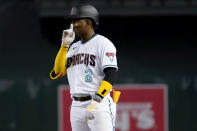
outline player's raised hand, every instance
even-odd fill
[[[63,46],[68,48],[73,41],[74,41],[75,37],[75,32],[73,30],[73,24],[71,24],[70,27],[70,29],[64,30],[62,36],[62,44]]]

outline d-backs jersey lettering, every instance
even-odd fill
[[[70,91],[71,95],[89,94],[97,92],[104,77],[104,71],[103,73],[104,68],[109,67],[113,67],[117,69],[119,68],[117,66],[116,49],[112,42],[102,35],[96,34],[90,40],[85,43],[83,43],[80,41],[77,42],[72,44],[68,51],[66,56],[67,58],[67,62],[66,64],[68,81],[70,86]]]

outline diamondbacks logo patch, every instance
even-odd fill
[[[109,56],[110,61],[113,61],[115,55],[112,51],[112,54],[111,52],[107,52],[106,55],[108,58]]]

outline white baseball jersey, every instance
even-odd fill
[[[117,68],[116,49],[112,42],[105,37],[101,35],[97,34],[95,34],[90,40],[84,43],[82,41],[78,41],[78,42],[72,44],[68,51],[66,56],[67,58],[67,62],[66,66],[67,70],[67,75],[70,87],[70,91],[71,95],[75,95],[86,94],[96,93],[100,87],[100,85],[104,77],[104,71],[103,73],[104,68],[108,67],[112,67]]]

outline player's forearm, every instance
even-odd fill
[[[53,70],[50,73],[51,80],[52,79],[56,79],[61,77],[65,75],[66,75],[67,71],[66,70],[66,55],[69,47],[72,42],[74,41],[75,37],[75,32],[73,30],[73,24],[71,24],[70,27],[70,29],[64,30],[62,36],[62,40],[61,47],[55,59],[55,62]]]
[[[55,59],[55,62],[53,70],[50,72],[50,78],[52,79],[56,79],[61,77],[65,75],[66,75],[66,67],[65,69],[66,61],[66,54],[68,50],[69,49],[62,46],[61,47]]]
[[[112,85],[114,84],[117,78],[117,69],[112,67],[107,67],[109,68],[105,68],[104,71],[105,75],[104,80],[108,82]]]
[[[114,83],[116,79],[117,69],[115,68],[108,68],[104,70],[105,76],[103,81],[102,82],[100,87],[98,91],[94,97],[94,100],[98,102],[101,102],[104,97],[111,91],[112,87],[112,86]]]
[[[68,50],[69,49],[62,46],[61,47],[55,59],[54,70],[56,75],[57,74],[61,73],[65,74],[66,72],[65,66],[66,64],[66,54]]]

